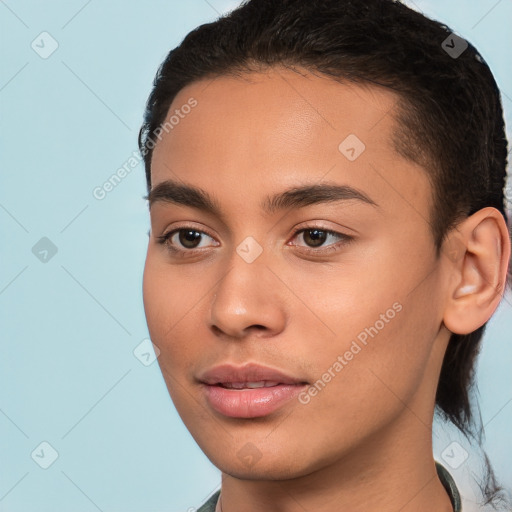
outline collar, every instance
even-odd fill
[[[462,508],[461,497],[453,478],[446,468],[442,465],[439,462],[435,461],[437,473],[442,483],[450,498],[454,512],[462,512]]]

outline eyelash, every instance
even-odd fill
[[[300,251],[309,254],[313,254],[319,256],[323,256],[328,253],[337,252],[343,246],[347,245],[355,239],[352,236],[326,229],[321,226],[307,226],[296,230],[293,234],[292,239],[296,238],[300,233],[317,230],[323,233],[340,238],[340,242],[319,249],[301,246]],[[179,249],[170,245],[170,240],[174,234],[184,231],[190,231],[207,235],[211,238],[215,238],[206,232],[196,229],[191,226],[182,226],[160,236],[156,237],[158,243],[162,245],[166,245],[168,250],[173,254],[179,257],[191,257],[205,250],[203,249]]]

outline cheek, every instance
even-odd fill
[[[159,346],[158,341],[165,327],[169,328],[172,324],[172,311],[174,311],[173,303],[174,293],[165,293],[166,290],[170,291],[169,287],[171,284],[156,262],[156,258],[152,254],[152,250],[148,249],[143,277],[143,299],[146,318],[152,341]]]
[[[411,404],[422,382],[423,373],[429,357],[428,340],[416,333],[411,303],[404,303],[400,311],[392,310],[395,315],[387,313],[388,324],[371,314],[364,320],[339,322],[340,333],[345,325],[350,324],[346,334],[341,334],[335,342],[310,347],[308,352],[315,369],[311,372],[315,379],[301,402],[303,409],[298,415],[304,426],[310,426],[313,431],[321,425],[325,441],[320,437],[317,442],[324,446],[325,453],[332,451],[332,438],[336,439],[341,451],[348,443],[354,445],[392,421],[404,411],[405,404]],[[385,307],[378,312],[387,315]]]
[[[197,292],[198,282],[185,281],[179,275],[177,271],[170,268],[162,259],[157,250],[149,247],[144,269],[143,282],[143,298],[146,320],[152,341],[158,346],[165,360],[176,361],[175,357],[166,357],[178,349],[177,344],[172,341],[178,339],[178,332],[190,322],[189,316],[193,315],[194,308],[199,306],[199,300],[202,294]],[[179,347],[182,352],[189,344],[183,344]],[[183,360],[183,353],[179,356]]]
[[[399,273],[392,263],[396,260],[391,250],[387,253],[381,250],[379,260],[374,260],[374,264],[358,267],[359,273],[349,269],[323,280],[322,289],[308,295],[324,325],[317,323],[322,329],[318,336],[314,336],[313,319],[309,323],[309,330],[305,324],[309,347],[304,347],[311,358],[312,374],[318,380],[318,395],[323,395],[321,407],[356,411],[371,416],[376,414],[380,407],[400,409],[403,405],[400,399],[406,401],[414,394],[421,382],[438,328],[437,320],[425,310],[425,304],[433,300],[434,290],[429,290],[428,281],[418,288],[422,266],[411,261],[409,268]],[[311,283],[301,280],[303,288],[297,294],[305,293]],[[329,327],[330,335],[324,336],[325,324]]]
[[[146,260],[143,278],[143,297],[146,319],[151,340],[161,350],[157,360],[169,393],[180,415],[186,413],[191,406],[183,395],[182,390],[190,385],[183,370],[189,367],[198,356],[193,349],[193,340],[188,336],[184,335],[182,330],[187,324],[187,313],[191,310],[189,294],[181,291],[182,285],[176,277],[176,272],[172,272],[168,265],[161,262],[158,254],[150,248]]]

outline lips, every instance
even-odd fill
[[[277,381],[259,381],[257,382],[229,382],[219,383],[219,385],[228,389],[254,389],[264,387],[273,387],[281,383]]]
[[[200,381],[208,385],[249,383],[260,383],[262,382],[292,385],[306,383],[299,379],[289,376],[278,370],[255,364],[250,363],[241,367],[237,367],[233,365],[226,364],[217,366],[203,373],[199,378]]]
[[[208,405],[217,412],[224,416],[236,418],[254,418],[268,415],[280,408],[301,392],[308,384],[304,381],[288,375],[278,370],[250,363],[242,367],[238,367],[228,364],[217,366],[201,374],[199,378]]]

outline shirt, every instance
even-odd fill
[[[454,512],[462,512],[460,494],[452,477],[446,468],[436,461],[435,462],[437,471],[439,478],[448,494],[453,507]],[[220,490],[217,490],[198,510],[197,512],[220,512],[220,507],[218,507],[218,501],[220,494]]]

